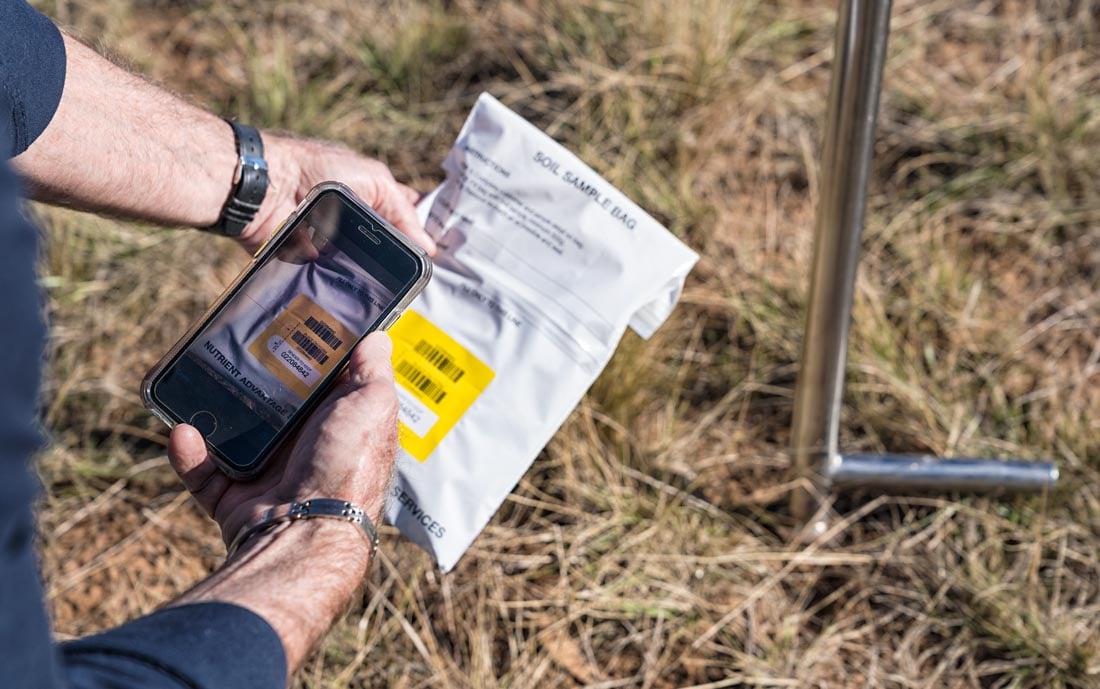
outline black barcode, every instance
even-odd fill
[[[396,373],[404,378],[408,381],[416,388],[433,400],[437,404],[445,398],[446,394],[442,387],[422,372],[415,366],[406,360],[402,360],[398,365],[396,369]]]
[[[329,357],[325,352],[322,347],[302,332],[297,329],[291,336],[292,341],[300,347],[306,355],[321,364],[326,363]]]
[[[305,325],[334,350],[338,349],[342,345],[342,340],[336,336],[335,332],[332,328],[322,321],[320,321],[313,317],[306,317]]]
[[[425,340],[420,340],[414,349],[441,372],[454,382],[458,382],[463,376],[465,371],[455,363],[446,353],[430,344]]]

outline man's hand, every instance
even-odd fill
[[[417,191],[396,181],[388,167],[379,161],[362,156],[341,145],[314,140],[298,139],[266,132],[262,134],[271,177],[265,200],[255,219],[245,229],[240,238],[242,244],[248,251],[255,251],[302,200],[315,185],[325,181],[337,181],[346,184],[370,206],[433,256],[436,249],[435,243],[423,228],[416,215],[415,205],[420,195]]]
[[[369,335],[353,352],[348,374],[311,416],[294,440],[280,450],[258,479],[248,482],[231,481],[212,464],[198,430],[186,425],[177,426],[170,436],[169,459],[201,506],[218,522],[228,543],[243,526],[257,520],[263,510],[276,504],[322,497],[344,499],[364,507],[376,525],[380,523],[396,450],[396,396],[390,363],[391,343],[383,332]],[[363,535],[350,523],[329,519],[306,519],[254,535],[222,567],[172,604],[218,601],[244,606],[264,617],[277,632],[285,647],[289,674],[293,673],[351,600],[370,566],[370,549]]]
[[[367,337],[352,353],[348,375],[313,412],[293,441],[280,449],[257,479],[245,482],[232,480],[214,466],[200,433],[189,425],[179,425],[172,431],[168,451],[171,464],[203,509],[218,522],[227,546],[244,526],[255,522],[266,508],[293,501],[300,502],[313,498],[332,498],[346,500],[363,507],[376,525],[380,523],[396,451],[397,434],[396,415],[397,403],[390,360],[392,347],[388,335],[376,332]],[[345,527],[350,547],[365,541],[350,525]]]

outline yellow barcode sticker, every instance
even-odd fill
[[[400,441],[404,450],[421,462],[425,461],[444,437],[494,378],[494,371],[443,331],[419,314],[409,310],[389,329],[394,345],[393,362],[399,400],[399,425]]]
[[[302,398],[306,398],[321,379],[328,375],[355,340],[355,335],[331,314],[303,293],[294,298],[250,344],[248,351],[285,385]]]

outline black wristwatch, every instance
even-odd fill
[[[259,132],[254,128],[226,120],[233,130],[238,154],[238,161],[232,190],[217,222],[213,225],[205,229],[232,237],[238,237],[255,216],[264,200],[269,181],[267,164],[263,156],[263,143]]]

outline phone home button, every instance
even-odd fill
[[[217,427],[217,419],[214,414],[208,411],[198,411],[190,417],[189,423],[197,429],[205,437],[213,433]]]

